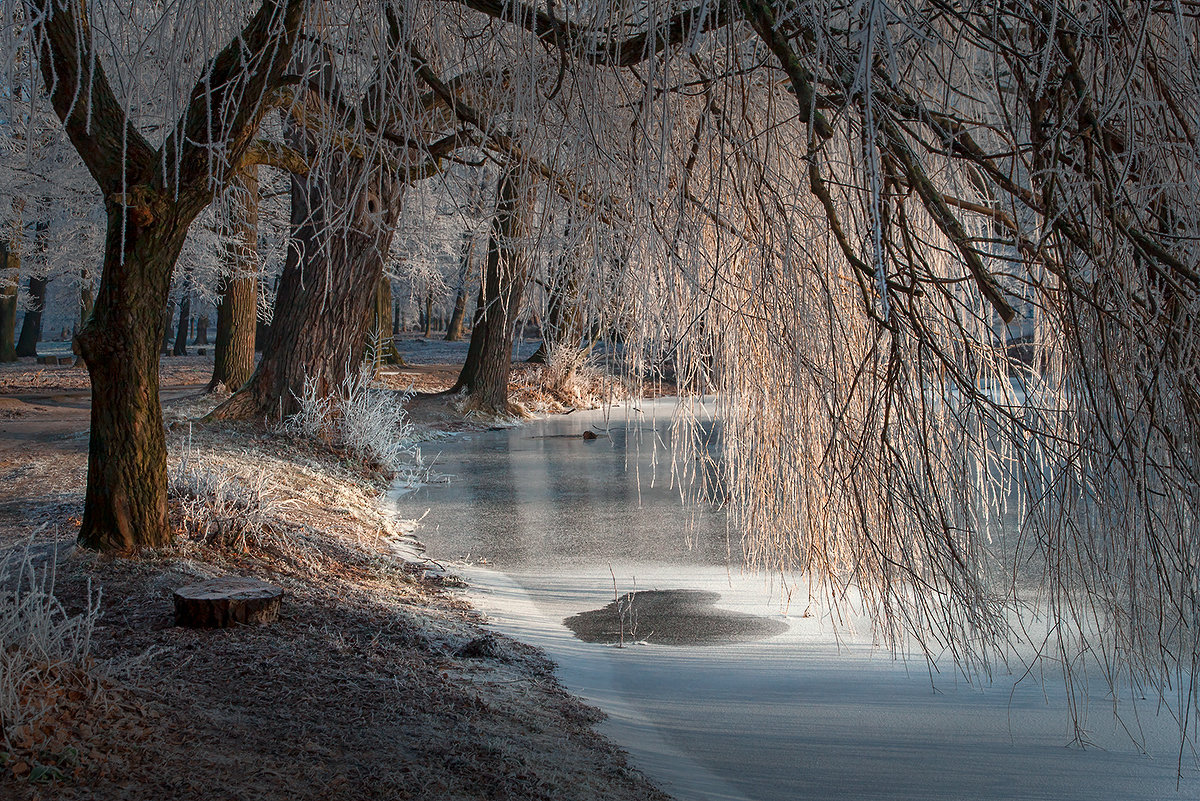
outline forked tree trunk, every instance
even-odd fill
[[[20,357],[37,356],[37,343],[41,339],[43,314],[45,306],[48,279],[30,276],[29,281],[30,309],[26,312],[22,325],[19,339],[16,346],[16,354]]]
[[[11,362],[17,359],[15,347],[15,329],[18,293],[19,257],[10,251],[7,241],[0,241],[0,362]]]
[[[214,352],[214,367],[208,390],[213,391],[221,384],[233,391],[240,389],[249,379],[254,369],[257,326],[257,283],[258,177],[256,167],[240,169],[234,176],[235,190],[231,194],[235,207],[230,215],[237,229],[231,232],[237,238],[230,254],[232,263],[230,271],[221,281]]]
[[[212,154],[216,151],[236,165],[247,153],[267,107],[261,103],[279,86],[297,39],[307,4],[302,0],[263,0],[245,26],[208,63],[183,112],[157,149],[128,118],[94,50],[85,0],[30,0],[32,37],[44,84],[68,137],[104,195],[107,217],[103,270],[93,310],[76,339],[90,375],[92,391],[88,478],[79,543],[93,549],[125,551],[168,544],[172,536],[167,515],[165,435],[159,397],[159,347],[173,268],[191,224],[212,198]]]
[[[187,356],[187,339],[189,331],[190,317],[190,295],[184,294],[179,304],[179,315],[172,352],[173,356]]]
[[[133,219],[124,224],[122,209],[110,202],[104,271],[93,312],[77,339],[89,371],[92,389],[91,429],[85,509],[79,540],[86,548],[127,551],[143,546],[156,547],[169,543],[170,533],[167,516],[165,435],[159,397],[159,345],[163,337],[163,313],[169,292],[172,267],[182,247],[190,219],[168,218],[148,228],[138,228]]]
[[[526,253],[519,243],[524,231],[526,209],[530,206],[531,188],[528,177],[519,173],[520,167],[509,165],[503,172],[498,183],[496,211],[489,238],[485,276],[477,306],[468,355],[456,384],[448,391],[468,394],[470,407],[486,413],[508,415],[517,411],[508,401],[508,385],[511,372],[511,357],[517,319],[528,274]]]
[[[211,414],[216,420],[287,416],[295,412],[307,378],[314,382],[317,394],[323,398],[337,391],[350,373],[361,368],[379,282],[399,211],[400,182],[379,168],[347,159],[332,169],[328,184],[314,177],[292,179],[292,242],[279,286],[274,313],[258,367],[246,385]],[[325,214],[332,209],[348,210],[353,216],[345,230],[330,230]]]

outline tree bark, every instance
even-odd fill
[[[522,173],[519,166],[510,164],[505,167],[498,182],[496,211],[489,238],[485,276],[477,306],[468,355],[456,384],[448,391],[468,394],[471,409],[494,414],[507,415],[519,412],[508,400],[508,385],[511,372],[511,358],[516,322],[528,276],[527,255],[519,241],[524,234],[526,209],[531,205],[532,188],[529,176]]]
[[[25,314],[16,348],[17,357],[28,357],[37,355],[37,343],[41,339],[43,314],[45,306],[48,279],[31,276],[29,282],[30,307]]]
[[[190,294],[184,294],[179,303],[179,315],[172,352],[173,356],[187,356],[187,340],[191,316],[190,311]]]
[[[192,343],[194,345],[203,345],[205,346],[209,344],[208,337],[209,319],[207,315],[201,315],[196,319],[195,336]]]
[[[104,271],[92,315],[78,337],[81,353],[90,373],[92,391],[91,429],[85,511],[79,538],[82,546],[102,550],[130,551],[143,546],[158,547],[169,543],[171,535],[167,517],[165,436],[159,397],[159,345],[164,335],[164,317],[172,267],[182,247],[189,224],[168,218],[161,225],[139,230],[133,220],[123,220],[125,210],[110,201]]]
[[[256,348],[258,267],[257,262],[258,203],[259,187],[257,168],[243,168],[234,175],[236,190],[230,193],[236,206],[231,215],[237,230],[232,231],[238,241],[230,253],[232,264],[229,274],[222,278],[220,299],[217,311],[217,325],[214,349],[214,367],[208,390],[213,391],[221,384],[234,391],[240,389],[253,374]]]
[[[244,419],[269,415],[282,417],[295,413],[306,379],[313,381],[321,398],[333,394],[343,385],[347,376],[362,364],[379,283],[397,219],[402,182],[377,165],[369,165],[349,157],[335,155],[327,176],[292,177],[292,242],[281,278],[273,318],[258,367],[246,385],[211,414],[215,419]],[[327,209],[350,209],[354,216],[344,231],[331,231],[325,221]]]
[[[15,345],[15,329],[19,283],[19,257],[10,250],[8,242],[0,239],[0,362],[11,362],[17,360]]]
[[[467,299],[467,288],[464,282],[457,290],[454,304],[445,335],[445,341],[460,341],[464,334]]]

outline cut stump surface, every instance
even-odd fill
[[[277,620],[283,592],[282,588],[253,578],[237,577],[224,577],[177,589],[174,594],[175,620],[178,625],[196,628],[212,628],[227,627],[234,624],[261,624]]]

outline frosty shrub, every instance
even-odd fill
[[[192,538],[211,544],[242,549],[259,540],[279,510],[281,502],[273,496],[265,472],[247,478],[195,464],[189,448],[169,476],[168,497],[176,503],[180,516],[180,527]]]
[[[7,752],[35,750],[53,736],[57,724],[52,719],[58,707],[68,699],[94,695],[101,689],[90,653],[91,636],[99,615],[99,593],[89,593],[86,608],[80,614],[70,615],[55,596],[53,560],[40,571],[34,567],[26,551],[0,561],[0,750]]]
[[[355,458],[400,476],[413,476],[420,465],[420,454],[412,440],[412,428],[403,405],[412,394],[400,393],[376,385],[367,370],[348,376],[339,391],[324,397],[319,396],[316,379],[306,379],[302,393],[298,398],[299,411],[284,422],[282,428],[285,433],[321,440]]]
[[[607,373],[594,358],[591,351],[563,344],[549,346],[545,363],[516,379],[515,394],[522,406],[532,411],[558,412],[576,408],[594,408],[617,395],[625,394],[615,377]]]

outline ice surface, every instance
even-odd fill
[[[501,630],[544,648],[558,664],[564,685],[610,713],[601,729],[631,752],[636,765],[681,799],[1186,799],[1200,798],[1200,774],[1189,752],[1177,787],[1178,727],[1168,715],[1156,716],[1153,701],[1132,705],[1099,696],[1082,712],[1089,748],[1074,745],[1065,689],[1050,665],[1044,682],[1026,674],[1019,660],[983,686],[964,682],[949,659],[939,659],[935,673],[919,655],[902,662],[872,645],[869,625],[855,620],[851,632],[834,626],[822,604],[810,604],[804,585],[795,586],[787,605],[776,578],[742,570],[737,561],[736,536],[726,537],[722,515],[685,510],[670,483],[668,458],[651,428],[670,414],[662,403],[641,406],[643,412],[581,413],[443,442],[437,468],[456,477],[448,484],[427,486],[399,500],[406,517],[432,509],[418,533],[434,558],[484,560],[489,565],[460,568],[472,585],[471,598]],[[660,589],[719,593],[716,607],[785,623],[788,631],[759,641],[697,646],[655,645],[653,631],[632,631],[628,647],[579,641],[562,623],[566,617],[605,606],[624,593]],[[1149,754],[1141,753],[1122,727],[1138,727]],[[585,442],[584,430],[609,431],[609,436]]]

